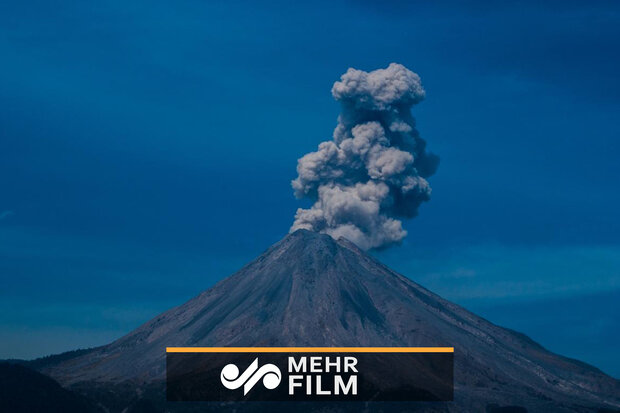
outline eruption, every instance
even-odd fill
[[[415,120],[411,114],[411,107],[424,99],[425,93],[419,76],[400,64],[392,63],[387,68],[366,72],[351,68],[333,85],[332,96],[341,103],[342,109],[331,141],[322,142],[316,152],[308,153],[298,160],[297,171],[299,176],[291,183],[297,198],[309,197],[315,202],[310,209],[298,208],[291,230],[304,229],[328,234],[335,238],[345,237],[363,249],[380,248],[399,242],[407,235],[399,218],[411,218],[417,215],[419,204],[430,199],[431,189],[426,179],[435,172],[440,158],[426,151],[426,143],[415,128]]]

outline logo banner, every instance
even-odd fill
[[[167,376],[167,401],[451,401],[453,397],[453,379],[454,349],[449,347],[207,347],[169,347],[166,354]]]

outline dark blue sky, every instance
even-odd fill
[[[620,2],[546,2],[423,4],[412,2],[275,2],[269,3],[174,1],[126,2],[5,2],[0,5],[0,303],[0,357],[29,357],[108,342],[171,306],[179,304],[240,267],[286,233],[298,205],[289,186],[299,157],[330,137],[340,108],[330,95],[330,87],[349,66],[370,71],[398,61],[422,76],[428,98],[414,109],[420,132],[442,163],[431,180],[433,199],[422,207],[418,219],[405,223],[410,235],[402,245],[375,255],[416,281],[502,325],[521,330],[554,351],[589,362],[619,377],[620,359],[612,344],[620,339],[620,190],[620,115]]]

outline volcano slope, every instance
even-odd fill
[[[69,388],[85,389],[105,386],[128,389],[143,389],[163,384],[165,377],[165,349],[169,346],[449,346],[455,348],[455,389],[453,402],[419,405],[418,408],[446,411],[493,411],[494,406],[520,406],[530,411],[594,411],[620,408],[620,382],[584,363],[553,354],[521,333],[497,326],[438,296],[407,278],[394,272],[344,239],[336,240],[327,235],[300,230],[288,235],[239,271],[187,302],[160,315],[113,343],[68,357],[51,358],[38,368]],[[168,403],[167,410],[175,410],[174,403]]]

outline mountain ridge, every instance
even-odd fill
[[[578,411],[585,406],[620,408],[620,386],[617,380],[584,363],[553,354],[525,335],[496,325],[433,293],[406,277],[395,272],[345,239],[335,240],[329,236],[300,229],[286,236],[240,270],[183,304],[161,314],[114,342],[40,369],[68,387],[87,383],[117,383],[130,382],[142,386],[163,381],[165,372],[165,346],[447,346],[455,348],[455,406],[485,406],[491,403],[508,403],[538,410],[552,405],[555,411]]]

